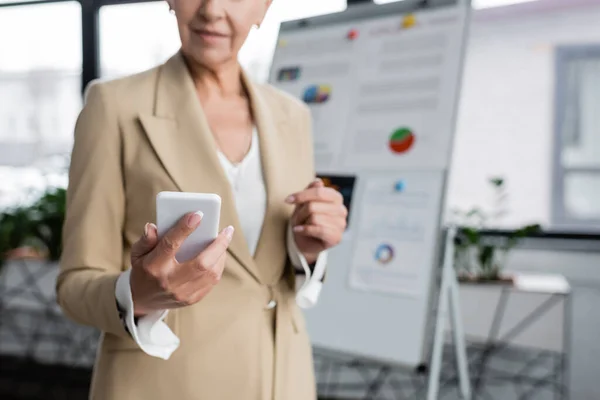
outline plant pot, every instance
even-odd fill
[[[508,253],[504,248],[494,247],[489,245],[483,246],[472,245],[459,249],[456,254],[455,261],[459,282],[471,283],[513,284],[513,277],[502,272],[506,263]]]
[[[463,274],[459,274],[458,279],[459,283],[470,284],[484,284],[507,285],[514,285],[514,277],[511,275],[500,275],[494,278],[473,275]]]
[[[46,254],[38,249],[28,246],[25,246],[10,250],[5,253],[5,258],[7,261],[26,260],[30,260],[43,261],[47,259]]]

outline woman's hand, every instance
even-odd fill
[[[287,202],[296,206],[291,220],[296,244],[309,263],[313,263],[317,260],[319,253],[339,244],[347,225],[348,210],[343,203],[343,196],[334,189],[326,187],[321,180],[317,179],[304,190],[288,197]]]
[[[223,272],[226,258],[226,252],[233,236],[233,227],[227,228],[221,232],[215,241],[195,258],[184,263],[179,263],[175,258],[176,253],[186,238],[200,225],[202,216],[192,213],[185,216],[159,240],[156,227],[152,224],[146,224],[144,236],[133,245],[131,253],[132,268],[130,282],[135,312],[136,316],[145,315],[153,311],[178,308],[194,304],[201,300],[220,280]]]

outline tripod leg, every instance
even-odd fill
[[[465,340],[463,329],[460,309],[458,284],[453,270],[452,273],[452,279],[450,279],[449,287],[451,322],[456,356],[460,387],[461,393],[464,400],[471,400],[471,385],[469,379],[469,374],[467,360],[467,356]]]
[[[427,395],[427,400],[437,400],[439,392],[439,387],[443,354],[444,334],[445,325],[448,309],[448,304],[449,300],[447,280],[444,275],[442,279],[442,283],[439,296],[437,312],[433,348],[431,362],[431,367],[429,377]]]

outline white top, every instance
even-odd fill
[[[218,155],[222,166],[231,184],[242,229],[251,253],[255,253],[265,214],[267,198],[260,157],[259,137],[255,128],[252,137],[251,148],[240,164],[232,164],[220,151]],[[168,359],[179,346],[180,340],[163,321],[169,311],[157,311],[139,319],[137,326],[134,321],[134,310],[130,286],[130,269],[118,278],[116,288],[116,297],[119,304],[125,312],[125,320],[132,337],[143,351],[152,356],[164,359]],[[287,232],[287,244],[290,261],[300,271],[304,270],[305,276],[297,276],[296,301],[301,308],[309,308],[315,305],[320,293],[327,260],[327,253],[323,252],[318,259],[313,273],[304,257],[298,250],[294,240],[290,225]]]
[[[233,164],[222,152],[218,151],[218,157],[231,185],[236,203],[236,210],[239,217],[242,230],[251,254],[255,253],[263,223],[265,214],[267,197],[262,168],[260,160],[260,152],[257,133],[254,129],[250,148],[244,159],[239,164]]]

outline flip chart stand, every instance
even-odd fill
[[[471,400],[471,386],[468,369],[466,347],[459,300],[459,286],[454,267],[454,243],[456,235],[456,227],[452,226],[448,229],[444,251],[441,285],[439,295],[431,360],[431,364],[427,392],[427,400],[438,400],[440,380],[443,357],[444,336],[447,319],[450,318],[458,372],[460,390],[463,400]]]
[[[459,286],[454,266],[454,259],[456,227],[450,227],[447,232],[445,241],[441,280],[437,309],[435,313],[435,328],[431,353],[429,368],[421,371],[417,368],[413,377],[403,382],[396,380],[389,379],[395,372],[394,368],[389,365],[346,357],[324,350],[317,351],[315,355],[319,365],[317,371],[319,376],[323,376],[327,379],[319,383],[319,393],[336,393],[340,390],[351,391],[359,391],[366,388],[365,399],[374,399],[381,393],[385,386],[395,392],[402,393],[395,383],[413,388],[413,395],[409,398],[433,400],[438,400],[440,389],[441,370],[443,362],[443,351],[445,340],[445,328],[449,317],[455,349],[456,362],[460,392],[463,400],[471,400],[472,392],[467,360],[466,345],[459,301]],[[351,383],[345,382],[340,378],[342,369],[349,369],[357,371],[363,378],[364,382]],[[415,379],[428,369],[428,382]],[[422,397],[426,388],[427,396]]]

